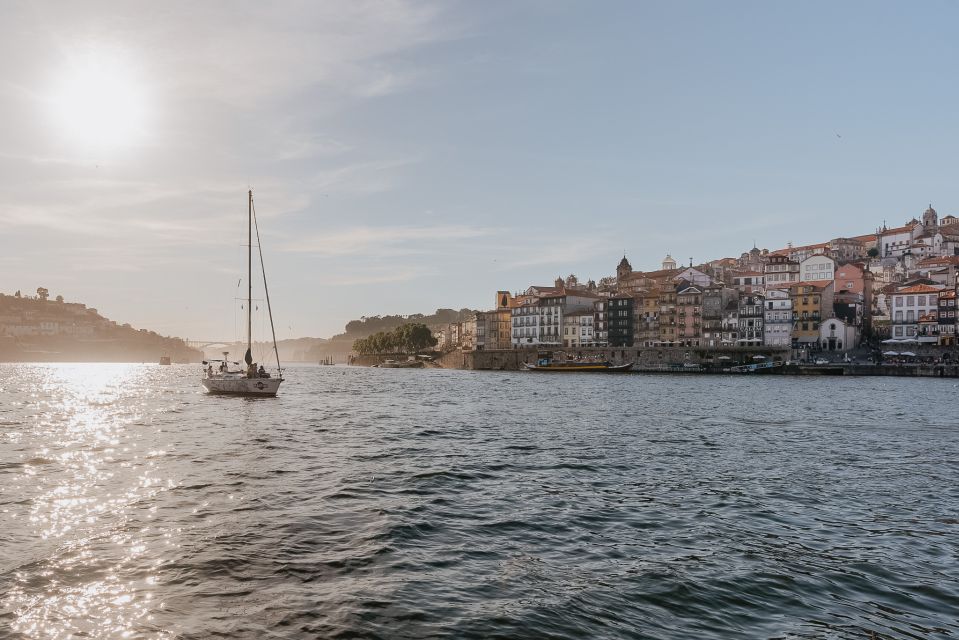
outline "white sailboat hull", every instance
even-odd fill
[[[276,396],[280,383],[284,380],[280,378],[257,378],[235,377],[209,377],[201,379],[205,389],[211,394],[267,397]]]

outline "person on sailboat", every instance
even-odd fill
[[[261,364],[260,363],[257,373],[257,377],[264,378],[268,377],[268,375],[263,365]]]

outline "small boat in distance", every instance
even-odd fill
[[[159,365],[171,365],[171,360],[170,356],[161,356],[159,359]]]
[[[231,369],[230,364],[239,366],[240,362],[229,362],[229,352],[223,352],[223,360],[212,360],[202,362],[207,366],[205,374],[201,381],[205,389],[211,394],[263,397],[275,397],[283,379],[277,347],[261,245],[253,205],[252,189],[248,194],[248,295],[246,301],[247,339],[247,348],[244,359],[247,368]],[[277,377],[273,376],[265,370],[262,364],[258,368],[252,360],[252,261],[253,231],[255,227],[265,295],[273,340],[273,350],[276,355]],[[215,370],[213,362],[219,363]]]
[[[615,365],[608,361],[574,359],[554,360],[551,353],[540,354],[536,364],[523,363],[526,370],[540,372],[594,372],[617,373],[630,371],[635,364],[631,362],[619,365]]]

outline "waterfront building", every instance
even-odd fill
[[[594,331],[594,313],[590,310],[583,310],[566,313],[563,317],[563,335],[562,339],[564,347],[573,348],[595,346]]]
[[[792,342],[791,335],[793,323],[792,314],[792,302],[788,291],[780,289],[770,289],[766,291],[763,330],[763,344],[767,346],[784,347],[790,346]]]
[[[800,282],[789,288],[793,312],[793,321],[792,340],[794,348],[799,348],[811,346],[818,344],[820,337],[820,324],[822,320],[832,316],[833,312],[834,292],[834,282],[820,280],[808,282]]]
[[[471,321],[475,321],[475,328],[465,328],[464,333],[471,329],[473,333],[473,348],[477,350],[504,349],[511,349],[511,320],[512,316],[510,307],[484,312],[478,312]]]
[[[865,304],[863,294],[846,291],[835,291],[832,316],[841,320],[845,325],[844,329],[848,331],[843,343],[850,349],[859,345],[864,332],[869,331],[868,308]]]
[[[943,287],[926,284],[914,284],[897,289],[892,296],[891,315],[892,339],[917,339],[919,326],[919,318],[924,315],[938,311],[939,301],[939,294]]]
[[[826,255],[820,254],[815,254],[808,257],[800,262],[800,282],[830,281],[833,280],[836,269],[836,261],[832,258]]]
[[[659,297],[659,310],[658,314],[659,336],[659,344],[667,346],[672,346],[678,343],[676,316],[677,291],[673,285],[660,290]]]
[[[847,351],[853,349],[857,344],[856,334],[857,334],[855,327],[849,325],[841,319],[835,317],[828,319],[821,323],[819,331],[819,349],[826,351]]]
[[[702,337],[701,342],[702,346],[717,347],[723,345],[723,322],[724,310],[729,302],[737,300],[737,293],[735,289],[726,287],[721,284],[714,284],[704,289],[702,299]]]
[[[785,288],[799,281],[799,262],[791,259],[787,255],[774,254],[770,254],[764,267],[764,285],[768,288]]]
[[[702,335],[702,308],[703,288],[683,281],[677,286],[676,301],[676,339],[679,344],[686,346],[700,346]]]
[[[595,301],[593,309],[594,317],[593,330],[594,328],[594,339],[597,346],[608,346],[608,298],[602,298]]]
[[[939,331],[938,308],[935,311],[921,315],[918,319],[917,341],[922,344],[939,344]]]
[[[660,341],[659,326],[659,304],[660,292],[657,288],[652,290],[641,290],[632,294],[634,302],[634,313],[633,317],[634,327],[634,344],[643,347],[652,347]]]
[[[567,291],[564,286],[548,287],[531,286],[518,304],[511,309],[512,331],[512,346],[517,347],[550,346],[559,346],[563,343],[564,314],[586,310],[592,314],[594,302],[601,296],[585,290]]]
[[[758,346],[763,344],[764,336],[764,296],[759,293],[744,293],[739,295],[738,304],[739,332],[736,342],[737,346]]]
[[[953,289],[939,291],[938,298],[938,328],[939,344],[946,346],[955,346],[957,333],[957,291]]]
[[[739,309],[738,298],[734,298],[729,300],[723,310],[722,327],[722,335],[721,344],[725,346],[736,346],[739,335]]]
[[[608,328],[607,341],[609,346],[615,347],[634,346],[634,300],[632,296],[624,294],[618,294],[609,298],[608,303]]]
[[[865,264],[861,262],[851,262],[838,266],[834,277],[836,301],[834,308],[838,307],[841,295],[847,303],[851,301],[850,294],[854,297],[858,296],[857,302],[859,306],[860,320],[855,323],[860,336],[871,334],[871,320],[873,304],[873,291],[875,279],[872,273],[865,268]],[[837,315],[841,315],[837,309]]]

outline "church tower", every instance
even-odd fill
[[[671,257],[671,255],[667,255],[662,262],[662,270],[673,270],[677,268],[677,263],[674,258]]]
[[[928,209],[923,213],[922,218],[923,231],[927,233],[935,233],[938,229],[938,217],[937,212],[933,209],[931,203]]]
[[[617,272],[617,280],[620,281],[629,276],[632,272],[632,268],[625,255],[624,256],[617,267],[616,274]]]

